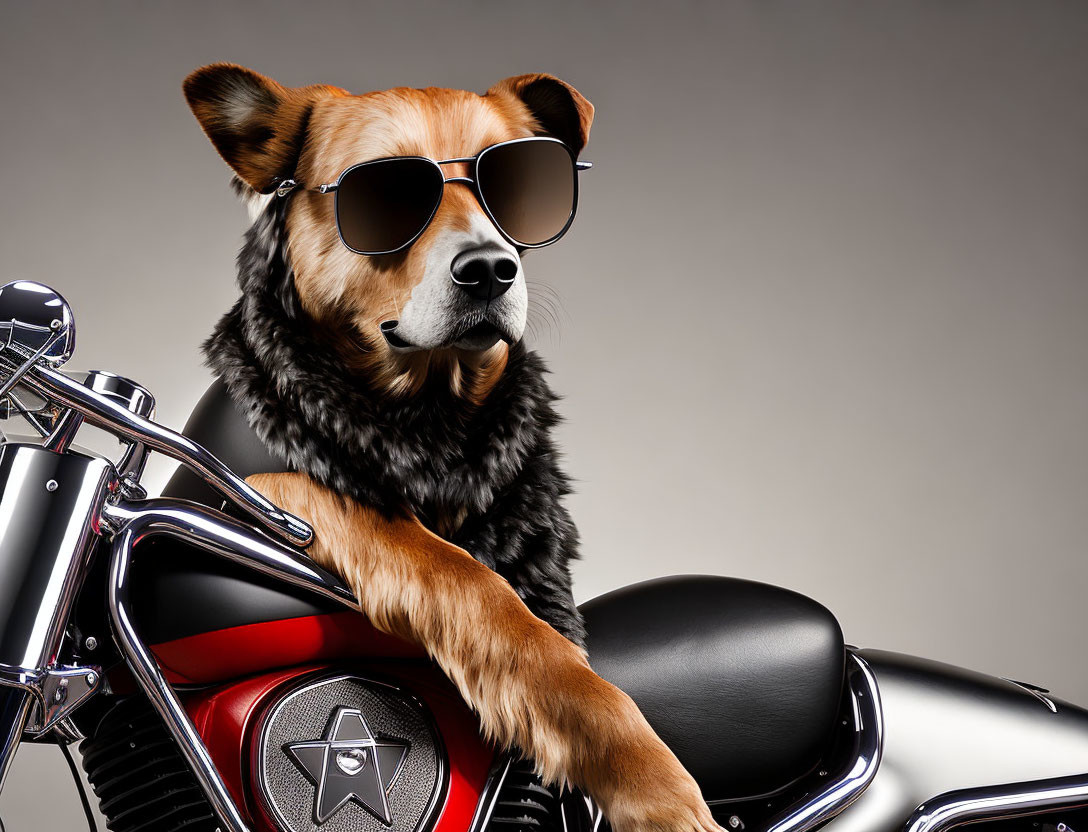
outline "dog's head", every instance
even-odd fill
[[[522,337],[527,314],[527,292],[519,249],[500,234],[467,184],[447,183],[438,211],[421,236],[403,252],[370,256],[356,254],[343,245],[337,232],[333,197],[313,190],[320,184],[336,182],[343,170],[361,162],[395,156],[421,156],[436,160],[469,157],[496,143],[536,135],[557,137],[578,154],[589,136],[593,106],[571,86],[548,74],[521,75],[501,81],[482,95],[453,89],[398,89],[355,95],[329,85],[288,88],[240,65],[214,64],[195,71],[184,83],[185,96],[203,129],[226,162],[253,193],[271,196],[285,179],[304,185],[289,195],[285,215],[287,253],[301,306],[310,318],[403,375],[407,366],[433,363],[435,354],[479,356],[494,354]],[[444,167],[446,179],[465,175],[464,163]]]

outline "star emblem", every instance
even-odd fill
[[[392,824],[388,795],[401,770],[410,746],[407,741],[373,735],[359,709],[341,707],[332,715],[322,739],[287,744],[284,749],[296,765],[315,784],[314,821],[321,826],[352,799],[386,825]]]

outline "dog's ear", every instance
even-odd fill
[[[488,90],[487,94],[497,96],[508,95],[519,99],[535,118],[543,133],[560,139],[573,149],[576,154],[582,150],[588,139],[594,112],[593,105],[572,86],[552,75],[537,73],[511,77],[499,82]]]
[[[254,71],[230,63],[216,63],[198,69],[185,79],[183,89],[189,105],[207,136],[223,158],[242,180],[259,193],[269,193],[279,180],[292,177],[302,146],[310,113],[315,102],[323,98],[348,94],[338,88],[318,85],[290,89]]]

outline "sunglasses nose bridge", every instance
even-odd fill
[[[451,179],[458,179],[465,178],[471,175],[474,159],[465,157],[447,160],[437,161],[436,164],[443,173],[447,182]]]
[[[449,228],[467,231],[481,220],[493,223],[483,206],[473,180],[469,177],[452,177],[444,180],[441,198],[427,227]]]
[[[464,185],[471,197],[472,201],[479,205],[482,209],[482,201],[476,181],[472,178],[467,176],[456,176],[444,179],[443,189],[444,193],[451,185]]]

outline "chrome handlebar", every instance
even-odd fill
[[[0,355],[0,360],[8,371],[25,370],[18,382],[33,392],[81,415],[86,421],[115,435],[124,440],[164,454],[184,465],[213,486],[267,530],[297,546],[304,547],[313,541],[313,530],[303,520],[280,509],[233,472],[220,460],[203,447],[184,436],[135,413],[62,373],[40,363],[27,369],[14,367],[7,356]]]
[[[0,415],[23,415],[43,438],[41,444],[11,442],[0,434],[0,508],[17,520],[0,524],[0,584],[17,589],[19,603],[0,611],[0,656],[0,785],[22,737],[48,733],[102,686],[102,667],[62,664],[69,620],[100,537],[110,537],[109,610],[115,642],[139,686],[163,717],[227,832],[249,832],[246,823],[181,703],[134,627],[127,603],[132,552],[139,540],[159,534],[173,537],[358,610],[351,588],[290,546],[306,547],[314,533],[304,521],[278,508],[201,445],[153,421],[154,398],[145,388],[109,373],[93,370],[84,381],[57,371],[73,352],[74,326],[68,303],[51,288],[27,280],[0,286],[0,331],[8,320],[7,337],[0,336],[0,404],[11,403]],[[148,450],[159,451],[185,466],[249,515],[257,529],[206,507],[169,500],[147,500],[139,481]],[[127,446],[119,464],[92,454],[65,453],[84,421],[106,431]],[[24,393],[35,400],[28,408],[20,398]],[[263,529],[283,540],[269,539]]]

